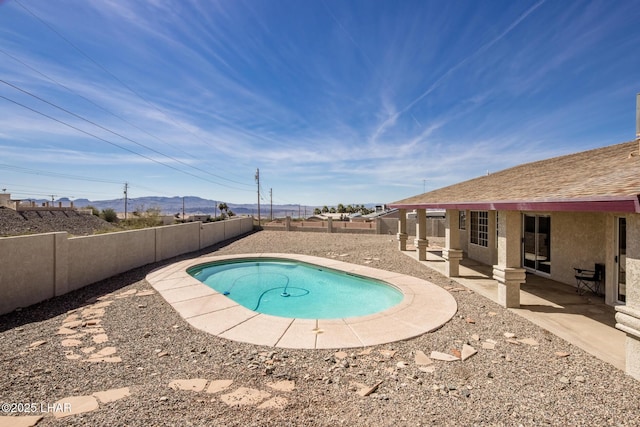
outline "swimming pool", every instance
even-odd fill
[[[146,276],[146,280],[181,317],[195,329],[226,339],[259,345],[283,348],[314,349],[327,349],[363,347],[407,339],[439,328],[455,314],[457,307],[455,300],[449,292],[425,280],[395,272],[345,262],[333,259],[290,253],[254,253],[250,254],[218,254],[175,262],[153,271]],[[370,315],[333,319],[312,318],[308,319],[275,316],[250,310],[195,278],[189,272],[206,265],[237,260],[274,258],[311,264],[320,267],[378,280],[388,284],[399,290],[404,296],[401,302],[385,310]]]
[[[379,312],[394,306],[402,301],[404,295],[398,289],[382,281],[302,262],[282,259],[244,259],[217,262],[195,267],[188,270],[189,274],[213,289],[252,311],[282,317],[306,319],[333,319],[362,316]]]

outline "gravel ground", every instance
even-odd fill
[[[439,330],[410,340],[363,349],[333,350],[285,350],[228,341],[191,328],[157,293],[144,297],[132,293],[151,289],[143,277],[164,262],[139,268],[56,299],[0,317],[0,403],[13,402],[53,403],[59,399],[129,386],[130,396],[108,403],[101,403],[95,411],[58,419],[47,413],[37,426],[211,426],[307,426],[546,425],[639,425],[640,383],[609,365],[488,300],[467,290],[452,293],[458,304],[458,314]],[[361,265],[373,259],[368,265],[419,277],[448,288],[453,282],[397,251],[397,242],[388,236],[262,231],[191,256],[219,253],[287,252],[326,257],[349,254],[339,259]],[[121,363],[91,362],[66,359],[61,335],[56,335],[65,318],[94,303],[97,298],[113,302],[104,309],[101,325],[109,341],[95,347],[114,346]],[[416,351],[453,353],[468,343],[479,351],[466,361],[436,362],[426,367],[415,364]],[[233,380],[228,389],[218,392],[174,390],[168,384],[175,379]],[[228,405],[229,395],[247,388],[265,392],[261,402],[244,405]],[[538,345],[508,343],[505,333],[515,334],[511,339],[534,339]],[[362,397],[357,383],[379,387],[373,393]],[[282,407],[274,409],[258,409],[260,403],[271,399]],[[277,390],[271,386],[293,380],[294,390]],[[486,340],[495,340],[495,349],[482,348]],[[46,341],[41,346],[29,348],[37,340]]]
[[[0,237],[61,231],[66,231],[70,234],[75,235],[88,235],[93,234],[98,231],[104,231],[116,229],[113,225],[93,215],[81,214],[74,211],[28,211],[18,212],[4,207],[0,209]]]

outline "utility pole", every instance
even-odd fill
[[[185,219],[185,198],[183,195],[182,200],[182,220],[184,223]]]
[[[127,215],[128,197],[128,183],[125,182],[124,187],[124,200],[125,198],[124,206],[124,212],[125,220],[127,219]]]
[[[270,188],[270,221],[273,221],[273,209],[272,192],[272,188]]]
[[[255,179],[257,184],[258,204],[258,225],[260,228],[261,223],[260,208],[260,185],[259,168],[256,169]]]

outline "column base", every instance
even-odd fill
[[[459,277],[459,264],[463,256],[463,251],[459,249],[445,249],[442,253],[443,257],[445,260],[445,265],[446,273],[448,277]]]
[[[493,269],[493,279],[498,282],[498,303],[506,308],[520,308],[520,285],[526,281],[526,276],[524,268],[512,268],[499,266],[495,265]]]
[[[399,243],[399,250],[401,251],[405,251],[407,250],[406,246],[408,237],[408,234],[404,233],[397,233],[397,239]]]
[[[414,246],[415,246],[419,261],[426,261],[426,255],[428,244],[428,240],[426,239],[415,239],[414,242]]]
[[[615,306],[617,312],[615,316],[616,322],[616,328],[626,333],[625,354],[626,363],[625,368],[625,373],[640,381],[640,358],[637,357],[640,352],[640,311],[626,306]]]

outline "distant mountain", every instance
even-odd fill
[[[162,214],[172,215],[183,212],[183,206],[185,214],[207,214],[216,215],[220,213],[218,206],[221,201],[209,200],[194,196],[178,197],[162,197],[146,196],[148,197],[128,198],[127,212],[142,211],[149,209],[160,209]],[[316,207],[321,208],[323,206],[306,206],[294,204],[274,205],[273,204],[273,217],[283,217],[289,215],[294,218],[311,216]],[[120,212],[125,212],[124,198],[118,199],[93,201],[86,199],[77,199],[73,201],[76,208],[91,206],[99,210],[110,209]],[[258,215],[258,204],[237,204],[226,202],[230,210],[238,215]],[[262,218],[269,217],[271,208],[268,203],[261,204],[260,209]],[[55,204],[62,202],[65,206],[71,202],[68,198],[55,199]],[[372,208],[379,204],[365,204],[367,208]],[[41,204],[51,200],[36,200],[36,203]]]
[[[171,214],[182,213],[184,208],[185,214],[209,214],[213,215],[221,213],[217,206],[222,202],[193,196],[181,197],[150,197],[128,198],[127,212],[132,212],[137,210],[142,211],[149,209],[159,209],[164,214]],[[120,212],[125,212],[124,199],[93,201],[86,199],[76,199],[73,204],[78,207],[92,206],[98,210],[111,209]],[[297,218],[299,211],[301,216],[312,215],[315,206],[281,205],[273,204],[273,217],[289,215]],[[237,204],[226,202],[230,210],[238,215],[258,215],[258,204]],[[269,217],[271,205],[262,203],[260,209],[262,217]],[[60,199],[64,204],[68,203],[68,199]]]

